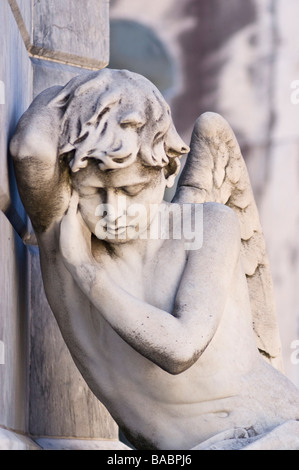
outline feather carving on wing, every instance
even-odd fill
[[[262,355],[276,368],[282,370],[281,347],[274,303],[274,296],[271,272],[265,246],[265,241],[245,162],[243,158],[236,138],[230,126],[223,117],[215,113],[204,113],[196,120],[191,140],[189,156],[179,180],[174,202],[187,203],[194,203],[217,202],[227,205],[237,213],[240,224],[241,236],[241,253],[242,261],[247,280],[252,312],[252,320],[257,346]]]

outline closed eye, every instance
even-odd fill
[[[92,197],[96,195],[97,195],[98,191],[94,190],[80,190],[79,196],[85,198]]]
[[[141,192],[144,189],[145,185],[143,184],[138,184],[136,185],[128,186],[120,188],[121,191],[130,196],[135,196]]]
[[[80,197],[86,198],[93,197],[97,195],[98,195],[103,198],[104,196],[105,198],[105,193],[103,189],[102,188],[94,187],[87,187],[83,188],[80,188],[80,194],[79,192]]]

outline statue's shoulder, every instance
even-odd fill
[[[203,222],[206,220],[216,225],[221,224],[225,224],[231,228],[239,228],[239,221],[235,211],[228,206],[224,204],[216,202],[207,202],[200,204],[203,208]]]
[[[240,223],[235,211],[226,205],[220,203],[210,202],[199,204],[202,208],[202,222],[201,227],[203,236],[202,247],[208,246],[209,248],[207,252],[211,249],[222,253],[235,251],[240,253],[241,245]],[[199,252],[198,255],[202,255]]]

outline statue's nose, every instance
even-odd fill
[[[105,204],[106,210],[106,214],[105,219],[108,223],[112,223],[114,224],[118,221],[125,215],[126,211],[126,201],[124,196],[120,196],[115,189],[109,188],[106,192]]]

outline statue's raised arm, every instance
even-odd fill
[[[63,87],[56,86],[48,89],[38,95],[31,105],[21,118],[19,122],[15,133],[10,143],[10,151],[12,155],[21,199],[31,220],[36,233],[41,233],[47,230],[55,220],[59,221],[69,204],[70,190],[67,159],[59,151],[60,132],[63,113],[63,108],[52,105],[52,100]]]

